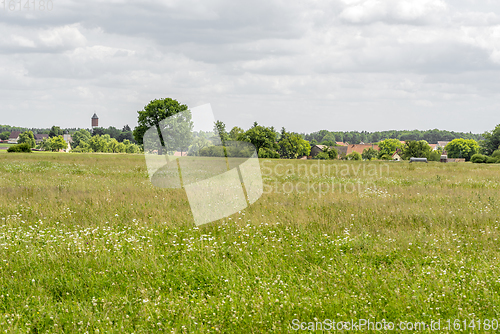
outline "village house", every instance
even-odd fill
[[[402,161],[402,159],[400,155],[399,156],[398,152],[395,152],[392,156],[392,160],[395,161]]]
[[[10,144],[16,144],[18,143],[19,135],[22,133],[19,131],[12,131],[9,137],[8,142]]]
[[[48,139],[48,134],[34,134],[34,139],[35,137],[36,144],[40,144],[44,139]]]
[[[325,145],[316,145],[311,148],[310,156],[313,157],[320,153],[324,151],[324,148],[328,147]]]
[[[436,149],[440,148],[443,149],[444,149],[445,146],[449,143],[451,142],[449,141],[438,141],[436,145]]]

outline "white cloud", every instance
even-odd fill
[[[71,49],[76,47],[85,45],[87,41],[85,37],[79,30],[77,25],[65,25],[67,26],[56,27],[42,30],[38,34],[41,44],[46,47],[53,48],[55,47],[67,49]]]
[[[366,0],[353,3],[346,8],[340,13],[339,17],[347,22],[356,23],[372,23],[377,21],[381,21],[411,23],[421,23],[429,20],[437,15],[442,14],[447,8],[446,2],[439,0]]]

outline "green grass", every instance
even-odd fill
[[[9,332],[58,333],[78,332],[141,333],[158,331],[180,333],[204,332],[241,333],[292,332],[292,320],[311,321],[365,319],[394,321],[417,321],[448,320],[498,319],[500,304],[499,234],[500,170],[498,165],[454,164],[422,164],[366,162],[320,162],[320,174],[313,165],[318,161],[261,161],[267,191],[257,202],[245,210],[217,222],[195,227],[184,190],[155,188],[150,184],[143,156],[137,155],[34,153],[28,154],[0,154],[0,330]],[[335,193],[321,194],[307,191],[307,181],[335,187]],[[292,185],[296,191],[283,194]]]

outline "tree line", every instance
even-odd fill
[[[394,130],[370,132],[364,131],[359,132],[357,131],[334,131],[322,130],[308,134],[302,134],[303,138],[315,144],[330,144],[334,142],[342,142],[351,144],[368,143],[376,143],[386,139],[397,139],[401,141],[417,141],[424,140],[432,145],[440,141],[450,141],[458,138],[469,139],[473,139],[477,141],[484,139],[482,135],[478,134],[441,130],[433,129],[431,130]]]
[[[183,117],[183,123],[182,132],[178,126],[175,131],[173,127],[162,121],[179,113],[185,113],[188,109],[187,105],[181,104],[176,100],[169,98],[152,100],[144,109],[138,112],[138,124],[133,133],[138,144],[144,145],[144,135],[148,129],[154,129],[153,136],[160,138],[156,151],[161,154],[163,146],[167,151],[186,151],[188,155],[217,156],[234,154],[235,142],[249,142],[254,146],[260,158],[278,158],[293,159],[310,154],[311,148],[318,144],[325,145],[324,151],[316,155],[316,159],[336,159],[340,156],[335,148],[338,142],[353,144],[364,142],[378,143],[379,151],[372,148],[366,149],[362,154],[355,152],[341,158],[354,160],[391,159],[394,153],[399,152],[403,160],[412,157],[425,157],[431,160],[439,160],[444,149],[433,150],[429,144],[441,141],[450,141],[445,148],[450,158],[463,158],[470,161],[475,154],[492,154],[499,149],[500,141],[500,129],[488,132],[483,135],[434,129],[425,131],[417,130],[396,130],[376,132],[357,131],[341,132],[322,130],[309,134],[289,132],[284,127],[279,132],[273,127],[267,127],[254,122],[253,126],[246,130],[236,126],[230,130],[226,130],[226,126],[221,120],[215,121],[213,133],[196,133],[192,131],[191,117]],[[175,139],[170,142],[169,147],[165,146],[163,134],[176,131]],[[166,133],[162,127],[171,127]]]

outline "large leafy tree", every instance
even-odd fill
[[[378,143],[379,149],[379,157],[380,157],[387,154],[390,155],[394,154],[398,148],[401,149],[403,148],[403,144],[397,139],[386,139]]]
[[[242,128],[236,126],[234,127],[233,127],[229,133],[230,140],[235,141],[237,141],[240,136],[245,132]]]
[[[10,135],[10,132],[9,131],[5,131],[1,133],[0,134],[0,140],[5,140],[9,139]]]
[[[483,134],[484,140],[480,142],[480,144],[483,150],[483,153],[487,155],[491,155],[492,153],[498,149],[500,149],[500,124],[496,126],[494,130],[490,131],[487,132]]]
[[[412,157],[421,158],[429,158],[430,152],[431,154],[432,149],[429,145],[425,140],[416,141],[410,140],[411,141],[406,141],[406,142],[403,148],[403,157],[404,159],[408,159]]]
[[[61,136],[64,134],[63,130],[58,126],[52,126],[52,127],[49,132],[49,136],[50,138],[54,137]]]
[[[253,144],[258,152],[261,148],[276,152],[279,148],[276,142],[277,134],[273,127],[266,127],[258,125],[256,121],[253,126],[244,133],[239,136],[238,140],[243,141],[249,142]]]
[[[479,153],[480,148],[478,144],[475,140],[471,139],[464,139],[455,139],[453,140],[445,146],[445,150],[450,158],[465,158],[468,162],[471,157],[475,154]]]
[[[150,101],[150,103],[146,105],[142,111],[138,111],[138,125],[134,130],[133,134],[135,139],[139,144],[143,144],[143,139],[144,135],[149,128],[155,127],[157,130],[161,145],[165,148],[165,142],[160,129],[160,122],[166,118],[174,115],[180,112],[188,110],[187,105],[181,104],[176,100],[169,98],[165,98],[163,99],[157,99]]]
[[[89,131],[85,129],[81,129],[77,131],[72,135],[72,146],[74,147],[78,147],[83,142],[87,143],[90,141],[91,137],[91,135]]]
[[[311,148],[308,141],[304,140],[300,135],[294,133],[286,132],[285,128],[282,128],[280,138],[278,142],[279,149],[278,151],[281,158],[291,159],[295,159],[301,156],[308,156],[310,152]]]
[[[62,136],[55,136],[57,137],[52,137],[47,140],[46,147],[47,148],[52,151],[58,151],[62,149],[64,149],[68,147],[68,145]]]
[[[94,135],[88,143],[93,152],[108,152],[108,143],[107,138],[104,137],[107,135],[102,136],[98,135]]]
[[[31,131],[25,131],[19,135],[18,141],[18,145],[19,144],[25,143],[28,144],[30,148],[34,148],[36,145],[36,143],[33,132]]]
[[[378,157],[379,152],[373,148],[369,147],[371,148],[365,149],[363,150],[362,154],[362,158],[365,160],[371,160]]]
[[[190,145],[191,145],[193,138],[193,128],[192,115],[189,110],[185,110],[174,115],[164,122],[162,122],[163,127],[162,132],[168,136],[168,138],[163,138],[167,140],[166,146],[169,151],[176,151],[187,152]]]

